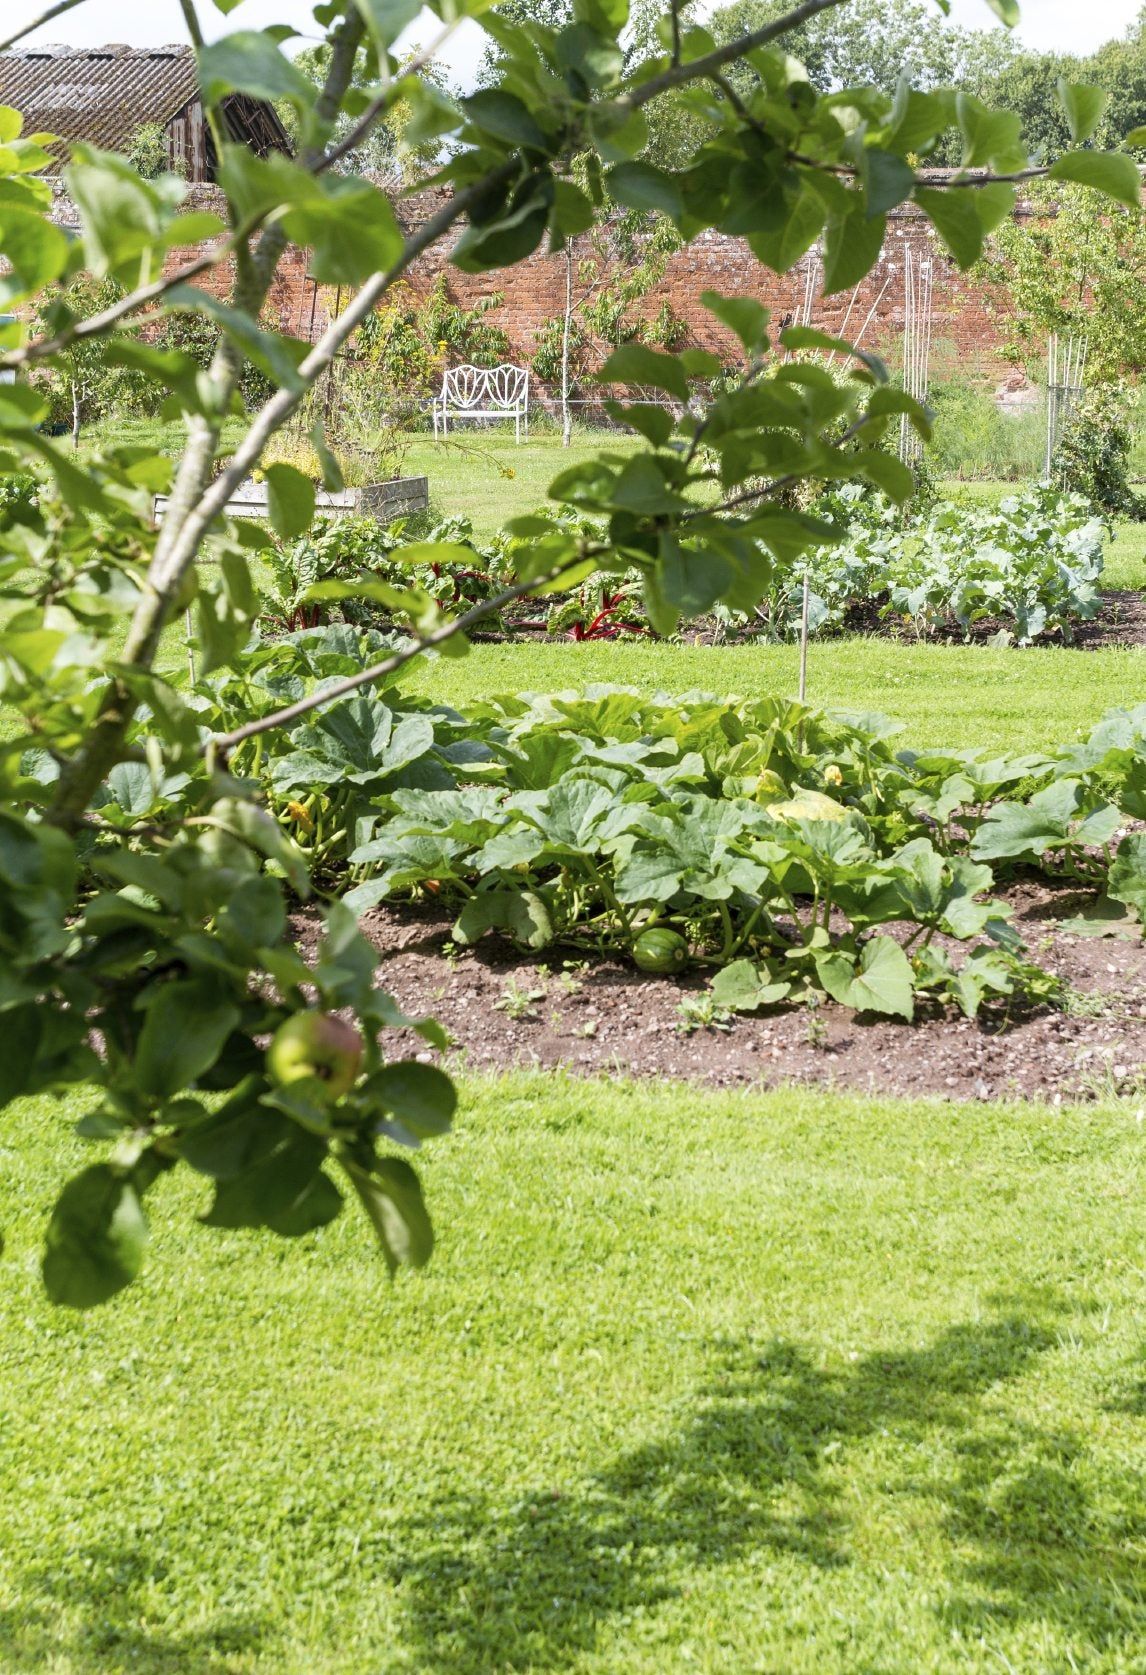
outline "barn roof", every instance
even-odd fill
[[[26,132],[47,131],[69,140],[82,140],[112,150],[125,150],[136,131],[144,122],[165,125],[198,94],[194,52],[180,45],[147,49],[112,45],[93,49],[46,46],[0,55],[0,100],[24,113]]]
[[[84,141],[106,149],[124,152],[143,123],[165,127],[199,95],[195,56],[190,47],[178,44],[148,49],[115,44],[95,48],[35,47],[0,55],[0,101],[23,112],[26,132],[49,132],[66,141]],[[237,138],[253,140],[259,150],[271,148],[289,149],[289,141],[271,107],[241,96],[225,103],[239,118]]]

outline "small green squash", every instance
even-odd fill
[[[633,959],[639,969],[648,973],[669,975],[679,971],[688,961],[688,946],[683,936],[669,929],[651,928],[640,934],[633,946]]]

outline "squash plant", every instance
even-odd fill
[[[3,536],[0,785],[0,994],[5,1042],[0,1099],[83,1085],[92,1091],[81,1129],[99,1156],[63,1187],[48,1233],[43,1275],[52,1298],[80,1307],[110,1298],[139,1272],[147,1234],[146,1196],[160,1172],[192,1168],[213,1185],[205,1222],[298,1235],[337,1216],[347,1195],[361,1202],[389,1264],[424,1262],[433,1239],[415,1171],[399,1153],[449,1125],[455,1093],[438,1071],[386,1058],[386,1030],[403,1020],[375,982],[374,957],[345,905],[330,907],[319,952],[305,960],[289,936],[288,905],[309,888],[302,853],[260,799],[257,744],[308,718],[301,747],[323,760],[330,707],[385,678],[425,646],[464,651],[466,630],[519,597],[578,584],[590,568],[638,569],[654,626],[723,601],[750,610],[768,584],[772,563],[820,543],[831,532],[767,492],[809,480],[866,480],[901,498],[911,477],[876,444],[904,413],[925,434],[927,417],[865,356],[842,385],[799,353],[838,345],[804,329],[780,335],[791,360],[770,364],[767,314],[748,298],[706,299],[743,344],[750,372],[697,417],[688,406],[690,377],[716,377],[715,357],[624,345],[603,369],[611,386],[655,386],[681,413],[613,405],[647,445],[563,472],[554,494],[606,524],[599,541],[541,519],[514,519],[516,583],[456,614],[426,590],[368,577],[318,585],[404,611],[416,636],[304,690],[289,675],[248,714],[220,730],[190,679],[180,625],[193,612],[196,674],[248,687],[240,656],[259,611],[249,563],[263,536],[225,513],[229,500],[359,327],[437,241],[464,272],[505,270],[543,246],[555,252],[617,206],[665,215],[685,241],[712,227],[745,238],[761,261],[784,272],[819,238],[828,292],[853,288],[878,258],[890,209],[913,199],[963,267],[973,262],[1031,174],[1076,181],[1136,208],[1139,178],[1130,156],[1087,149],[1093,104],[1075,88],[1063,93],[1079,149],[1032,168],[1020,142],[1018,119],[951,90],[818,92],[783,46],[792,27],[847,0],[811,0],[722,45],[670,5],[652,50],[625,55],[626,0],[578,0],[564,28],[517,24],[478,0],[435,0],[427,48],[403,61],[395,41],[421,8],[404,0],[320,0],[312,13],[327,73],[319,95],[282,46],[291,26],[201,40],[193,6],[185,5],[226,211],[220,216],[187,207],[187,185],[86,144],[72,145],[63,177],[79,218],[75,235],[53,220],[47,136],[25,133],[20,112],[0,108],[0,307],[20,317],[0,331],[0,437],[0,472],[40,478],[35,505],[21,505]],[[108,447],[81,463],[43,434],[47,405],[29,374],[64,369],[80,347],[100,341],[105,365],[127,368],[185,428],[176,462],[145,446]],[[380,186],[352,172],[355,151],[401,101],[412,143],[440,142],[439,208],[407,234]],[[306,246],[311,277],[350,299],[314,345],[269,327],[263,309],[288,243]],[[422,72],[468,14],[498,47],[496,81],[452,105]],[[225,108],[235,94],[279,101],[297,113],[297,154],[258,156],[231,137]],[[306,533],[315,512],[313,483],[289,462],[266,465],[271,521],[285,540]],[[700,139],[686,166],[666,171],[644,158],[653,101],[685,104]],[[205,319],[219,335],[208,366],[178,347],[167,323]],[[395,556],[414,567],[460,561],[448,543],[413,543]],[[122,293],[90,314],[72,307],[82,273]],[[962,165],[944,176],[916,171],[955,132]],[[246,415],[238,391],[252,367],[274,388],[257,413]],[[338,462],[317,425],[311,438],[330,488],[340,484]],[[756,76],[750,95],[731,94],[724,70],[746,60]],[[161,525],[150,516],[155,491],[170,495]],[[222,443],[229,419],[243,423],[237,444]]]
[[[714,986],[722,1005],[748,1010],[820,989],[849,1007],[912,1017],[915,990],[954,1000],[971,1015],[988,993],[1045,992],[1048,980],[1024,955],[1007,907],[989,894],[999,878],[1021,866],[1107,894],[1131,935],[1143,893],[1142,840],[1126,831],[1146,810],[1146,706],[1107,717],[1085,745],[1040,757],[918,756],[894,749],[895,726],[877,717],[822,714],[782,700],[720,700],[703,693],[647,698],[630,688],[596,687],[581,694],[485,700],[461,715],[426,704],[418,714],[432,732],[418,775],[375,796],[356,825],[362,840],[348,857],[361,878],[344,900],[357,909],[427,891],[458,914],[453,939],[464,946],[495,930],[536,951],[561,941],[584,950],[626,954],[642,970],[672,972],[687,960],[725,969]],[[986,944],[953,959],[957,943]],[[902,945],[880,927],[903,927]]]

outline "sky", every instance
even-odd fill
[[[40,29],[22,45],[56,41],[81,47],[119,41],[131,45],[157,45],[186,39],[178,0],[86,0],[73,11]],[[1138,14],[1142,0],[1094,0],[1083,6],[1076,0],[1020,0],[1023,21],[1016,32],[1026,47],[1038,50],[1066,50],[1086,54],[1111,38],[1122,35]],[[315,33],[308,0],[244,0],[225,18],[210,0],[195,0],[205,33],[213,34],[275,22],[295,23],[303,33]],[[482,37],[476,26],[464,24],[443,56],[456,81],[468,83],[481,53]],[[999,26],[986,0],[951,0],[951,21],[970,28]],[[0,38],[45,10],[46,0],[4,0],[0,7]],[[413,25],[409,35],[422,42],[432,34],[429,21]]]

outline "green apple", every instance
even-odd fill
[[[331,1014],[315,1011],[295,1013],[279,1027],[267,1050],[267,1067],[271,1080],[281,1087],[308,1077],[321,1085],[321,1098],[333,1104],[351,1089],[358,1074],[363,1048],[362,1037],[356,1028]]]

